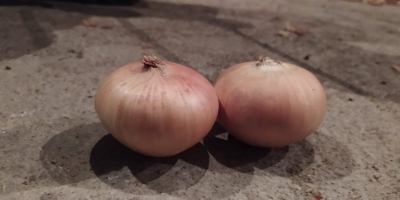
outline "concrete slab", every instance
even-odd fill
[[[132,6],[81,4],[47,1],[38,3],[5,1],[0,4],[0,199],[218,199],[337,199],[400,199],[400,81],[399,74],[390,67],[400,63],[400,14],[398,6],[375,7],[365,4],[337,1],[306,0],[298,1],[281,0],[211,1],[162,0],[158,1],[138,1]],[[253,60],[262,55],[296,64],[313,72],[323,84],[328,97],[328,113],[321,127],[305,140],[281,149],[260,149],[246,146],[232,138],[217,124],[204,141],[178,156],[163,159],[147,158],[128,150],[113,139],[101,126],[94,110],[93,97],[102,79],[117,67],[140,59],[143,53],[153,53],[160,57],[192,67],[212,81],[222,70],[235,63]],[[275,34],[284,28],[288,20],[294,26],[303,26],[310,33],[302,36],[291,34],[287,37],[280,37]],[[81,22],[85,19],[96,27],[86,26]]]

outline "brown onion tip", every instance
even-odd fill
[[[163,64],[162,60],[151,54],[144,54],[143,57],[144,57],[143,61],[142,61],[145,66],[145,67],[150,68],[148,67],[159,68],[159,65],[164,65],[164,62]]]
[[[268,65],[275,64],[275,65],[277,64],[282,66],[281,62],[274,60],[268,57],[259,56],[259,59],[257,63],[256,64],[257,67],[264,65]]]
[[[165,76],[165,72],[162,66],[165,65],[163,61],[155,56],[151,54],[143,54],[144,59],[143,57],[142,63],[144,64],[143,71],[147,71],[152,68],[155,68],[161,71],[161,75],[164,76]]]

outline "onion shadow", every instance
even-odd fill
[[[319,144],[314,146],[315,156],[315,160],[308,168],[297,175],[294,178],[304,182],[313,183],[321,182],[340,179],[344,177],[349,176],[352,172],[355,165],[355,161],[353,160],[352,155],[348,147],[340,142],[334,137],[327,134],[321,133],[311,135],[307,140],[314,144]],[[297,156],[294,153],[292,156],[292,162],[296,162],[293,158]]]
[[[128,186],[132,185],[136,186],[135,182],[138,181],[144,183],[150,182],[158,178],[169,171],[174,166],[178,160],[178,157],[157,158],[149,157],[135,152],[126,147],[116,140],[112,135],[108,134],[103,137],[96,143],[91,152],[90,157],[90,165],[93,171],[100,180],[115,188],[125,190],[134,190]]]
[[[290,177],[295,176],[301,173],[307,169],[314,161],[315,154],[313,145],[306,139],[300,141],[282,148],[277,149],[273,149],[273,153],[270,154],[266,157],[255,162],[254,166],[259,169],[264,170],[264,172],[275,175],[285,177]],[[263,171],[258,172],[262,175]]]
[[[216,122],[208,135],[203,139],[203,143],[207,149],[211,156],[210,159],[209,175],[205,177],[203,181],[193,188],[194,190],[194,195],[200,199],[204,199],[202,194],[206,192],[211,193],[212,198],[225,198],[230,196],[243,190],[250,185],[255,173],[255,164],[261,161],[269,161],[268,163],[264,162],[264,166],[268,165],[272,166],[286,156],[284,151],[267,148],[263,148],[251,146],[244,143],[235,138],[231,135],[221,126]],[[271,158],[279,158],[277,159],[269,159]]]
[[[62,185],[73,184],[95,177],[91,169],[89,162],[90,154],[91,150],[98,140],[107,133],[101,125],[97,123],[95,124],[83,125],[67,130],[56,135],[46,142],[44,146],[41,149],[40,156],[40,160],[45,169],[47,170],[53,180]]]
[[[257,173],[261,175],[265,172],[268,173],[280,176],[294,176],[299,174],[307,168],[314,160],[314,152],[312,144],[307,140],[305,139],[294,144],[280,148],[265,148],[252,146],[244,143],[237,139],[226,131],[223,127],[216,123],[209,135],[204,138],[204,145],[206,146],[210,153],[216,160],[218,162],[226,167],[242,173],[254,174],[255,168],[260,169]]]
[[[209,156],[205,147],[200,143],[175,156],[162,158],[156,158],[142,155],[131,150],[120,143],[106,131],[100,123],[93,123],[95,124],[82,125],[62,132],[49,139],[41,149],[40,158],[42,165],[47,171],[51,179],[62,185],[69,185],[78,186],[78,183],[93,178],[98,178],[103,182],[114,188],[119,189],[127,193],[144,194],[152,194],[155,192],[170,192],[188,188],[200,181],[207,171],[209,163]],[[83,186],[89,188],[96,187],[96,184]]]
[[[105,183],[117,189],[130,193],[141,193],[145,191],[144,186],[157,192],[171,192],[188,188],[196,184],[205,174],[208,168],[209,160],[207,151],[201,143],[197,144],[185,151],[175,156],[158,158],[140,154],[133,151],[123,145],[110,135],[106,135],[98,141],[92,150],[90,158],[90,164],[97,177]]]
[[[272,166],[266,161],[262,159],[255,163],[255,167],[263,170],[259,171],[260,174],[267,173],[283,177],[285,177],[302,182],[310,183],[314,183],[340,179],[350,175],[355,165],[354,161],[348,148],[333,137],[325,134],[316,132],[312,134],[305,139],[296,143],[289,145],[285,158],[278,163]]]
[[[177,191],[170,194],[179,198],[192,199],[205,199],[204,193],[210,193],[206,196],[212,196],[213,199],[223,199],[231,196],[243,190],[250,185],[253,178],[251,163],[255,160],[257,156],[249,158],[245,158],[248,154],[246,153],[253,153],[245,147],[237,149],[234,147],[241,147],[242,143],[230,138],[228,143],[223,142],[226,140],[221,139],[225,131],[219,124],[215,123],[208,135],[204,138],[202,142],[207,149],[211,156],[207,173],[199,183],[192,187],[186,190]],[[266,150],[261,150],[258,154],[264,154]],[[197,158],[192,156],[190,154],[190,158]],[[235,158],[239,158],[236,161]],[[222,162],[226,164],[221,164]]]
[[[218,162],[228,168],[233,169],[239,172],[246,173],[253,173],[254,170],[253,167],[254,162],[263,158],[268,155],[272,150],[268,148],[263,148],[251,146],[244,143],[240,141],[225,131],[217,122],[211,131],[203,140],[204,144],[210,153],[216,160]]]

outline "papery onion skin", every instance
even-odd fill
[[[218,113],[218,100],[213,86],[206,78],[196,71],[188,67],[175,63],[161,60],[151,55],[145,55],[144,61],[131,63],[117,69],[104,79],[95,97],[95,109],[102,124],[114,137],[124,145],[135,151],[145,155],[159,157],[173,156],[191,147],[203,139],[211,129],[216,120]],[[152,67],[145,65],[146,58],[155,61]]]
[[[238,139],[251,145],[263,147],[282,147],[299,141],[305,138],[317,129],[322,122],[326,113],[326,96],[323,88],[321,84],[313,74],[306,70],[293,64],[275,61],[268,58],[263,58],[259,61],[249,62],[237,64],[230,67],[221,73],[214,82],[214,87],[218,96],[220,109],[217,121],[234,136]]]

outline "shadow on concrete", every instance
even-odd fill
[[[333,137],[319,133],[314,133],[305,139],[295,144],[289,145],[285,158],[281,159],[280,162],[272,166],[269,164],[264,164],[269,160],[260,160],[253,164],[255,167],[264,170],[259,171],[259,175],[268,174],[272,174],[278,176],[285,177],[302,182],[314,183],[332,180],[336,180],[350,175],[352,172],[355,165],[354,161],[348,148]]]
[[[163,158],[155,158],[142,155],[135,152],[125,147],[104,130],[101,124],[98,123],[94,124],[79,126],[61,133],[50,139],[42,148],[40,155],[40,159],[43,165],[48,171],[53,180],[61,184],[74,184],[97,176],[100,180],[117,189],[132,193],[142,193],[147,191],[142,189],[143,183],[148,188],[158,192],[171,192],[176,190],[185,189],[194,185],[202,178],[208,169],[209,161],[209,156],[204,146],[199,143],[187,150],[176,156]]]
[[[350,152],[348,148],[333,137],[325,134],[315,133],[304,139],[298,142],[282,148],[262,148],[250,146],[241,142],[232,136],[218,124],[215,124],[211,132],[205,137],[203,141],[210,154],[220,163],[226,167],[242,173],[254,174],[257,167],[257,175],[263,175],[272,174],[277,176],[286,177],[304,182],[313,183],[339,179],[350,175],[355,165]],[[215,169],[210,166],[209,170],[230,173],[232,172],[225,169]]]
[[[73,184],[85,180],[96,177],[93,173],[89,162],[91,150],[98,140],[107,133],[100,124],[92,124],[88,125],[84,125],[73,128],[56,135],[49,140],[42,148],[40,154],[40,160],[49,173],[52,179],[60,184]]]
[[[62,185],[76,185],[80,182],[93,178],[97,178],[111,187],[121,190],[127,193],[142,194],[152,194],[162,192],[181,197],[186,195],[181,192],[187,190],[196,191],[211,187],[215,197],[224,198],[242,190],[250,184],[254,175],[263,176],[268,176],[272,175],[286,177],[295,180],[312,183],[339,179],[350,175],[354,166],[354,162],[348,149],[334,138],[325,134],[317,133],[310,136],[306,139],[287,147],[274,149],[253,147],[239,141],[228,134],[219,124],[215,124],[210,132],[203,140],[204,145],[200,143],[185,151],[175,156],[163,158],[157,158],[141,155],[120,144],[116,139],[106,132],[100,123],[82,125],[65,131],[52,137],[41,149],[40,158],[42,164],[52,179]],[[97,184],[83,186],[92,189],[97,188]],[[206,176],[206,173],[216,174]],[[201,197],[198,193],[194,195]]]
[[[285,177],[290,177],[298,175],[307,169],[311,165],[315,162],[315,154],[313,145],[307,139],[303,139],[303,140],[280,149],[275,149],[276,153],[270,155],[269,159],[260,160],[254,164],[254,167],[261,169],[270,174]],[[285,154],[284,159],[279,155]],[[279,159],[279,163],[273,161]],[[275,165],[270,165],[272,161]]]
[[[314,144],[314,150],[316,155],[316,159],[304,170],[292,178],[305,182],[314,183],[340,179],[349,176],[352,172],[355,166],[355,162],[350,151],[347,146],[338,141],[335,137],[322,133],[315,133],[309,137],[308,141]],[[290,156],[292,158],[292,162],[296,163],[296,165],[304,165],[298,157],[300,156],[298,152],[303,152],[299,149],[293,149]],[[309,150],[303,147],[304,151],[309,151]]]
[[[263,148],[251,146],[244,143],[238,140],[231,135],[226,132],[217,122],[213,128],[211,132],[205,137],[203,141],[208,150],[213,157],[220,163],[227,167],[243,173],[253,173],[254,169],[253,168],[255,162],[266,157],[271,153],[271,149],[267,148]],[[285,155],[284,154],[280,156],[281,160]]]
[[[129,170],[138,181],[144,184],[148,187],[158,192],[170,192],[190,187],[196,184],[205,174],[208,168],[209,158],[207,151],[203,145],[199,143],[178,155],[170,157],[156,158],[142,155],[132,151],[120,143],[110,135],[106,135],[95,145],[92,151],[90,159],[90,163],[95,174],[104,182],[115,188],[130,192],[137,190],[136,185],[131,183],[131,176],[124,176],[125,170]],[[123,169],[126,165],[127,169]]]
[[[204,139],[204,144],[210,153],[218,162],[227,167],[243,173],[248,173],[252,174],[256,168],[267,171],[276,175],[293,176],[299,174],[309,166],[314,160],[314,152],[313,147],[309,141],[303,140],[290,146],[288,146],[281,148],[265,148],[250,146],[240,141],[231,135],[218,124],[216,124],[213,129]],[[285,168],[274,171],[275,165],[285,161],[289,164]],[[295,156],[287,157],[287,153],[293,149],[298,154]],[[301,165],[298,163],[304,163]]]

